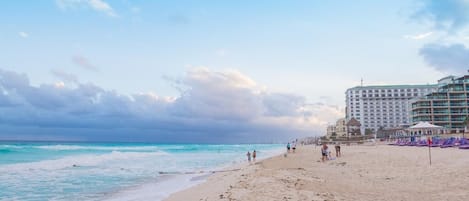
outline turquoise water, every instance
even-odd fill
[[[276,144],[211,145],[191,144],[149,144],[127,143],[0,143],[0,193],[0,200],[102,200],[108,196],[126,189],[145,184],[169,180],[162,177],[161,172],[187,172],[217,170],[236,163],[246,160],[245,152],[256,149],[259,158],[264,158],[280,153],[284,146]],[[157,193],[166,193],[161,191],[172,191],[171,187],[151,190]],[[179,187],[174,185],[174,189]]]

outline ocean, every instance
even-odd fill
[[[0,200],[119,200],[160,200],[175,192],[204,181],[209,172],[220,170],[239,163],[246,163],[246,151],[257,150],[259,160],[279,154],[283,151],[283,145],[277,144],[239,144],[235,145],[215,144],[160,144],[138,143],[73,143],[43,142],[0,142]]]

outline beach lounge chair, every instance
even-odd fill
[[[459,149],[469,149],[469,140],[465,139],[467,138],[462,138],[460,141]]]
[[[417,144],[416,146],[423,147],[424,146],[428,146],[427,141],[428,140],[420,140]]]
[[[451,138],[447,139],[441,146],[440,144],[440,148],[446,148],[455,146],[456,139],[454,138]]]
[[[441,139],[436,139],[434,140],[433,140],[431,145],[429,146],[432,147],[440,147],[440,146],[444,141]]]

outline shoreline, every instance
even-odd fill
[[[428,165],[428,148],[420,147],[400,147],[378,144],[376,145],[355,145],[342,147],[342,157],[324,162],[320,161],[320,148],[313,145],[299,146],[296,153],[290,153],[286,158],[281,155],[262,160],[233,172],[217,173],[209,176],[205,182],[170,195],[163,201],[198,201],[233,200],[245,201],[268,200],[305,200],[384,200],[388,201],[397,200],[466,200],[469,196],[467,189],[469,185],[469,170],[467,166],[469,162],[469,151],[456,149],[432,149],[432,165]]]
[[[241,170],[246,167],[254,164],[254,162],[248,165],[247,160],[241,160],[239,161],[234,161],[230,164],[226,164],[207,170],[183,172],[160,172],[160,175],[149,181],[130,187],[120,189],[110,193],[106,197],[102,198],[107,201],[118,201],[141,200],[165,200],[173,194],[195,187],[201,184],[206,183],[208,179],[218,174],[225,174]],[[278,156],[282,154],[280,147],[278,150],[264,152],[267,153],[265,157],[259,157],[258,162]],[[262,149],[259,153],[263,154]]]

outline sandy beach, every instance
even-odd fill
[[[320,146],[300,146],[296,153],[278,156],[244,166],[239,170],[215,173],[208,178],[206,182],[171,195],[165,201],[199,201],[230,200],[245,201],[276,200],[309,200],[401,200],[469,200],[469,150],[462,150],[455,148],[432,148],[432,166],[429,165],[428,152],[428,147],[403,147],[384,145],[357,145],[353,146],[342,146],[342,157],[322,163],[320,159]]]

